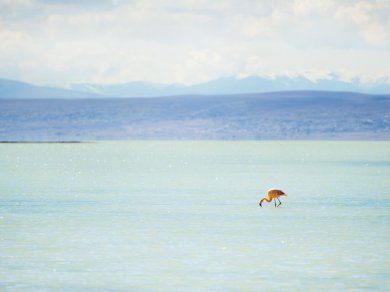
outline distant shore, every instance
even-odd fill
[[[40,143],[44,144],[49,143],[55,144],[62,143],[70,144],[79,143],[92,143],[89,141],[0,141],[1,144],[19,144],[24,143],[22,144],[35,143]]]
[[[56,143],[80,143],[84,141],[162,140],[220,140],[233,141],[252,140],[256,141],[273,140],[390,140],[390,95],[364,95],[356,93],[324,92],[302,91],[304,92],[290,92],[247,94],[216,96],[197,96],[152,98],[71,100],[0,100],[0,141]]]

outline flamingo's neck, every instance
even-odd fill
[[[272,200],[272,198],[263,198],[260,202],[261,205],[264,200],[268,202],[271,202]]]

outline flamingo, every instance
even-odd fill
[[[268,198],[262,198],[259,203],[259,206],[262,207],[262,203],[264,200],[268,202],[271,202],[273,198],[274,199],[275,205],[276,208],[282,204],[280,200],[279,199],[280,196],[288,196],[283,191],[276,189],[271,189],[269,190],[268,191]],[[276,198],[279,202],[279,205],[276,206]]]

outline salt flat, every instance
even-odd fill
[[[390,184],[390,142],[111,142],[68,144],[0,144],[0,289],[4,291],[20,290],[37,291],[53,289],[66,291],[97,290],[309,290],[388,290],[390,286],[389,268]],[[289,195],[278,209],[267,203],[261,209],[257,203],[269,187],[280,187]]]

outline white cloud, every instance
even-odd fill
[[[373,1],[297,0],[293,1],[273,0],[218,0],[214,1],[176,0],[159,1],[145,0],[126,1],[122,0],[103,1],[94,6],[91,1],[12,1],[0,0],[3,9],[0,13],[0,76],[42,83],[60,85],[76,82],[99,82],[112,83],[139,80],[194,83],[218,77],[237,74],[242,76],[250,74],[272,76],[283,74],[302,74],[313,79],[325,76],[331,72],[338,72],[348,77],[365,75],[389,78],[390,42],[389,1],[381,0]]]
[[[310,0],[294,0],[291,5],[293,14],[293,15],[297,16],[302,17],[314,14],[318,14],[325,13],[334,8],[336,4],[335,1],[331,0],[318,0],[314,1]]]
[[[0,28],[0,40],[1,38],[0,47],[0,51],[4,53],[6,52],[11,53],[12,53],[14,49],[26,48],[25,47],[25,45],[29,42],[31,42],[32,38],[27,34],[21,31],[10,30],[6,29]]]
[[[372,45],[390,47],[390,2],[379,0],[377,1],[361,1],[347,5],[343,5],[337,8],[336,18],[340,21],[346,21],[353,25],[358,35],[368,43]]]
[[[373,9],[373,5],[372,3],[364,2],[359,2],[352,5],[346,6],[341,6],[337,11],[336,16],[340,19],[351,21],[357,24],[362,24],[367,23],[370,19],[371,18],[369,14],[372,10]]]

